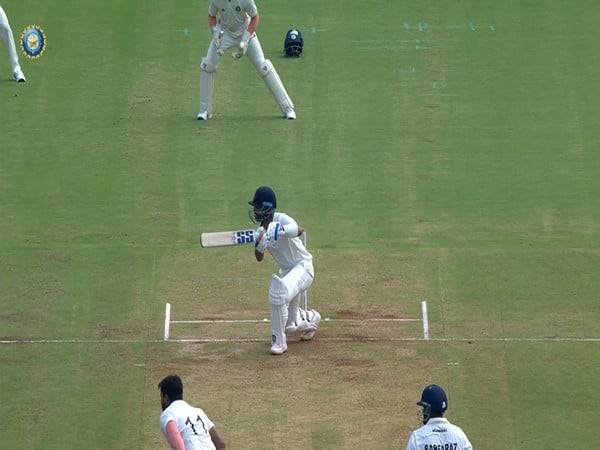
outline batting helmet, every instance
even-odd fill
[[[416,404],[423,407],[423,422],[426,423],[433,414],[437,417],[442,416],[447,409],[448,405],[448,400],[445,391],[440,386],[433,384],[426,386],[422,393],[421,400]]]
[[[267,186],[260,186],[255,192],[253,199],[249,202],[248,202],[251,207],[250,211],[250,217],[254,223],[258,223],[262,222],[275,212],[276,206],[277,208],[276,196],[273,190]]]
[[[303,39],[300,31],[296,29],[290,29],[286,34],[284,42],[284,52],[286,56],[291,57],[298,57],[302,54],[303,48]]]

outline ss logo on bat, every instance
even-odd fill
[[[239,244],[250,243],[254,242],[254,234],[253,230],[244,230],[242,231],[237,231],[236,234],[236,243]]]

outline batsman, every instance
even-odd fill
[[[233,48],[232,57],[237,60],[246,55],[253,65],[275,99],[283,116],[288,119],[295,119],[296,115],[294,105],[283,85],[275,68],[270,60],[266,59],[257,36],[255,32],[259,22],[259,14],[254,0],[210,0],[208,12],[208,24],[212,37],[206,57],[201,60],[200,89],[200,110],[197,116],[197,120],[208,120],[213,114],[213,101],[214,79],[219,64],[219,60],[228,48]]]
[[[321,317],[316,310],[305,310],[300,307],[301,294],[310,287],[314,278],[313,258],[304,245],[300,237],[305,232],[292,217],[282,212],[276,212],[277,203],[275,193],[270,187],[262,186],[256,190],[253,199],[249,202],[251,219],[260,226],[256,229],[255,257],[258,262],[263,260],[265,251],[269,252],[280,268],[278,273],[272,275],[268,292],[271,309],[271,326],[272,342],[270,354],[281,355],[287,351],[286,334],[299,334],[301,340],[310,340],[315,336]]]

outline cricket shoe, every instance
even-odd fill
[[[15,70],[13,74],[13,77],[17,82],[22,83],[26,82],[26,79],[24,74],[20,68],[19,68]]]
[[[271,346],[270,351],[271,355],[281,355],[287,352],[287,344],[283,344],[275,343]]]
[[[213,116],[207,113],[209,112],[206,111],[198,113],[197,118],[197,120],[207,121],[208,119],[212,117]]]
[[[306,331],[303,332],[300,338],[305,341],[312,340],[318,328],[321,318],[321,314],[314,310],[311,310],[312,316],[309,321],[309,325]]]
[[[288,108],[285,113],[285,118],[289,120],[295,120],[296,118],[296,114],[293,108]]]

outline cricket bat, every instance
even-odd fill
[[[213,232],[201,233],[201,237],[200,242],[202,247],[206,248],[211,247],[229,246],[253,243],[255,242],[255,230],[250,229],[244,230],[218,232]]]

